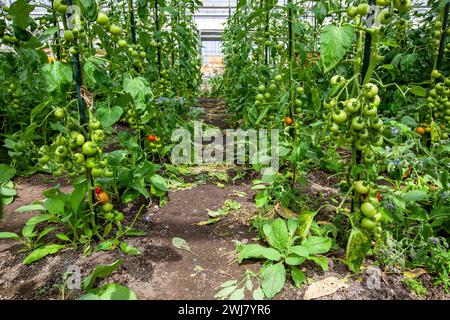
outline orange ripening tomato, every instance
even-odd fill
[[[156,140],[156,136],[152,134],[148,135],[147,139],[151,142],[154,142]]]
[[[285,116],[285,124],[288,126],[292,125],[293,121],[293,120],[292,118],[287,116],[286,118]]]
[[[416,127],[416,132],[421,135],[423,135],[425,133],[425,129],[422,127],[418,127],[417,129]]]
[[[105,204],[109,202],[109,197],[107,193],[103,192],[102,192],[97,195],[97,199],[101,204]]]

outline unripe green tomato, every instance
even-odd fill
[[[264,93],[266,89],[264,85],[259,85],[258,90],[260,93]]]
[[[101,125],[100,121],[94,119],[89,122],[89,127],[93,130],[95,130],[100,129]]]
[[[124,216],[123,213],[119,212],[117,212],[114,218],[115,221],[118,222],[122,222],[124,220]]]
[[[96,158],[94,157],[88,157],[85,162],[85,165],[87,169],[92,169],[96,167],[97,166],[96,162]]]
[[[41,158],[39,158],[38,162],[41,166],[45,166],[50,160],[51,159],[47,156],[46,155],[42,156]]]
[[[116,35],[117,36],[121,34],[122,30],[120,27],[114,24],[112,24],[109,29],[109,30],[112,35]]]
[[[363,16],[367,15],[370,9],[370,8],[369,4],[365,3],[362,3],[357,6],[357,13],[362,16]]]
[[[103,26],[107,24],[108,24],[109,20],[109,17],[105,14],[100,12],[98,15],[97,22],[98,24]]]
[[[55,114],[56,119],[60,120],[64,120],[66,117],[66,112],[63,108],[60,108],[56,109],[54,114]]]
[[[361,221],[361,225],[365,230],[369,231],[375,228],[376,227],[376,223],[370,219],[368,218],[363,218]]]
[[[366,202],[361,205],[361,211],[365,217],[370,218],[374,217],[377,213],[377,212],[376,208],[370,203]]]
[[[271,94],[267,92],[264,94],[264,98],[268,100],[271,98]]]
[[[83,144],[82,149],[83,154],[87,156],[92,156],[96,154],[97,152],[97,148],[96,144],[91,141],[88,141]]]
[[[81,164],[85,162],[85,156],[81,153],[75,153],[73,156],[73,162],[77,164]]]
[[[75,36],[72,30],[66,30],[64,33],[64,39],[69,42],[73,42],[75,40]]]
[[[352,18],[356,16],[358,13],[357,8],[354,6],[349,6],[346,11],[348,16]]]
[[[75,139],[76,145],[81,146],[85,143],[85,139],[84,135],[80,134],[78,134]]]
[[[275,79],[275,81],[279,82],[283,80],[283,76],[281,75],[276,75],[274,79]]]
[[[106,203],[102,206],[102,210],[107,213],[112,211],[114,208],[113,204],[109,202],[107,203]]]
[[[104,170],[101,168],[94,168],[91,170],[91,174],[93,178],[99,178],[103,176]]]

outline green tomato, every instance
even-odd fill
[[[276,80],[274,81],[281,82],[283,80],[283,76],[281,75],[276,75],[274,79]]]
[[[42,166],[46,165],[50,160],[51,159],[47,156],[46,155],[42,156],[40,159],[39,157],[38,163]]]
[[[113,204],[109,202],[107,203],[106,203],[102,206],[102,210],[105,212],[111,212],[114,208]]]
[[[338,113],[334,112],[333,111],[332,118],[333,122],[338,123],[336,124],[341,124],[345,122],[347,118],[347,114],[344,110],[340,110]]]
[[[114,218],[114,213],[110,212],[109,212],[104,215],[104,216],[106,220],[113,220]]]
[[[72,30],[66,30],[64,33],[64,39],[69,42],[73,42],[75,40],[75,36]]]
[[[87,156],[92,156],[96,154],[97,152],[97,147],[95,143],[91,141],[88,141],[83,144],[82,149],[83,154]]]
[[[109,29],[110,33],[113,35],[117,36],[121,34],[122,30],[120,27],[114,24],[112,24]]]
[[[268,100],[271,98],[271,94],[267,92],[264,94],[264,98]]]
[[[264,95],[262,94],[257,94],[256,96],[256,100],[259,101],[263,101],[264,99]]]
[[[103,26],[109,23],[109,17],[105,14],[100,12],[98,15],[97,22],[98,24]]]
[[[95,168],[97,166],[96,159],[95,157],[88,157],[85,162],[85,164],[86,168],[91,169]]]
[[[369,117],[373,117],[377,115],[377,107],[366,105],[364,108],[364,114]]]
[[[369,231],[375,228],[376,227],[376,223],[370,219],[366,218],[363,218],[361,221],[361,225],[365,230]]]
[[[66,117],[66,112],[63,108],[60,108],[56,109],[54,114],[55,114],[56,119],[60,120],[64,120]]]
[[[89,122],[89,126],[92,130],[96,130],[101,128],[101,124],[100,121],[94,119]]]
[[[73,162],[77,164],[81,164],[85,162],[85,156],[81,153],[75,153],[73,156]]]
[[[358,13],[357,8],[354,6],[349,6],[346,11],[348,16],[352,18],[356,16]]]
[[[266,89],[264,85],[259,85],[258,90],[259,92],[264,93]]]
[[[431,76],[433,79],[437,79],[441,77],[441,74],[438,70],[434,69],[431,74]]]
[[[367,15],[370,9],[370,8],[369,4],[365,3],[362,3],[357,6],[357,13],[362,16],[363,16]]]
[[[374,217],[377,213],[377,212],[376,208],[370,203],[366,202],[361,205],[361,211],[365,217],[370,218]]]
[[[358,117],[353,118],[351,127],[355,130],[358,131],[363,130],[366,125],[365,121],[360,116],[356,116]]]
[[[94,168],[91,170],[91,174],[93,178],[99,178],[103,176],[104,172],[105,171],[101,168]]]
[[[353,184],[353,186],[356,192],[360,194],[366,194],[369,192],[370,188],[371,187],[364,182],[365,181],[360,180],[359,181],[355,181]]]
[[[63,157],[67,156],[68,152],[68,151],[67,147],[63,146],[59,146],[56,148],[55,155],[59,157]]]
[[[118,45],[120,48],[124,48],[127,47],[128,44],[126,40],[121,39],[121,40],[118,41]]]
[[[119,212],[118,211],[115,215],[114,220],[117,222],[121,222],[124,220],[124,216],[123,213]]]
[[[85,143],[85,139],[84,135],[80,134],[78,134],[75,139],[76,145],[81,146]]]

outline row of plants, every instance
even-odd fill
[[[447,113],[448,37],[448,4],[444,1],[429,1],[427,10],[414,7],[420,4],[410,0],[376,1],[315,1],[312,10],[308,10],[305,1],[286,1],[285,5],[270,0],[260,1],[238,1],[236,12],[228,22],[224,35],[225,72],[223,78],[224,93],[230,109],[240,126],[248,128],[276,128],[281,130],[281,169],[279,173],[253,181],[257,206],[269,210],[280,205],[286,210],[299,213],[297,221],[271,221],[264,223],[259,236],[270,248],[255,244],[241,245],[239,262],[248,258],[265,258],[266,262],[258,274],[264,294],[271,298],[284,287],[286,270],[296,286],[304,284],[305,275],[299,266],[313,254],[329,252],[331,245],[324,245],[328,238],[335,244],[334,249],[345,248],[345,261],[351,271],[359,273],[368,254],[382,267],[398,269],[425,267],[433,274],[436,285],[441,285],[448,293],[450,216],[448,197],[448,117]],[[308,172],[324,171],[336,180],[334,187],[340,190],[339,195],[314,201],[303,194]],[[307,236],[315,215],[326,211],[332,227]],[[304,244],[318,240],[320,250],[308,250]],[[328,268],[326,262],[313,258],[324,269]]]
[[[195,0],[182,2],[169,0],[137,1],[54,0],[45,5],[39,1],[18,0],[0,9],[0,44],[5,48],[0,54],[0,85],[5,88],[0,94],[2,136],[4,143],[1,150],[2,162],[8,163],[1,178],[1,191],[3,204],[9,204],[15,192],[9,180],[16,174],[48,173],[62,182],[70,184],[72,191],[63,193],[59,184],[43,193],[44,199],[18,209],[17,212],[40,212],[27,221],[20,234],[1,232],[0,238],[12,238],[22,244],[21,251],[28,253],[22,263],[30,264],[46,256],[68,248],[81,248],[86,256],[94,251],[118,249],[129,254],[140,254],[139,250],[126,243],[125,237],[142,236],[143,232],[133,228],[145,206],[165,198],[168,188],[162,164],[170,156],[172,130],[186,125],[190,109],[194,105],[200,86],[200,46],[198,32],[191,16],[201,3]],[[123,211],[126,205],[139,199],[143,205],[134,212]],[[31,14],[38,9],[46,13],[37,17]]]

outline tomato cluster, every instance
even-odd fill
[[[339,101],[333,97],[324,101],[325,112],[323,116],[325,120],[328,120],[331,125],[329,129],[333,135],[338,134],[345,144],[350,145],[363,153],[363,162],[367,164],[373,163],[375,158],[372,147],[380,147],[383,143],[383,138],[382,134],[384,127],[383,122],[378,116],[378,112],[377,108],[382,100],[378,95],[378,88],[376,84],[369,83],[363,86],[361,95],[357,98],[351,98],[343,101]],[[332,77],[331,84],[340,86],[345,84],[346,80],[341,76],[337,75]]]
[[[372,234],[376,237],[380,237],[382,230],[381,224],[383,217],[380,211],[380,197],[378,192],[377,194],[376,188],[374,184],[368,183],[362,180],[358,180],[353,183],[353,187],[357,194],[363,198],[365,197],[365,199],[359,208],[362,215],[360,222],[361,227]]]
[[[105,220],[114,221],[119,223],[123,221],[124,217],[123,213],[120,212],[114,209],[114,205],[110,202],[110,199],[108,195],[101,187],[97,186],[95,189],[96,198],[98,202],[99,205],[101,205],[101,210],[100,214]]]
[[[54,111],[55,118],[59,121],[66,121],[70,134],[65,134],[61,133],[50,146],[43,146],[40,150],[40,157],[38,161],[41,166],[47,165],[55,176],[60,176],[66,173],[72,178],[85,173],[88,169],[93,178],[107,177],[109,178],[113,177],[113,172],[109,169],[107,160],[102,154],[101,144],[105,138],[105,134],[101,127],[101,123],[91,115],[89,123],[89,129],[86,135],[83,130],[77,130],[74,124],[68,117],[67,111],[63,108],[59,108]]]
[[[147,140],[149,141],[150,149],[150,150],[152,154],[156,154],[161,150],[162,146],[161,139],[160,137],[153,134],[151,134],[147,136]]]
[[[5,84],[7,88],[5,91],[5,101],[10,102],[10,106],[14,109],[19,109],[21,106],[21,102],[20,97],[22,96],[20,88],[17,88],[15,84],[12,81],[11,83],[5,82]]]
[[[436,81],[434,87],[428,92],[427,101],[427,105],[433,112],[435,120],[436,120],[445,126],[446,125],[450,124],[450,99],[449,101],[450,93],[450,78],[443,78],[441,74],[438,70],[432,70],[431,77]]]

